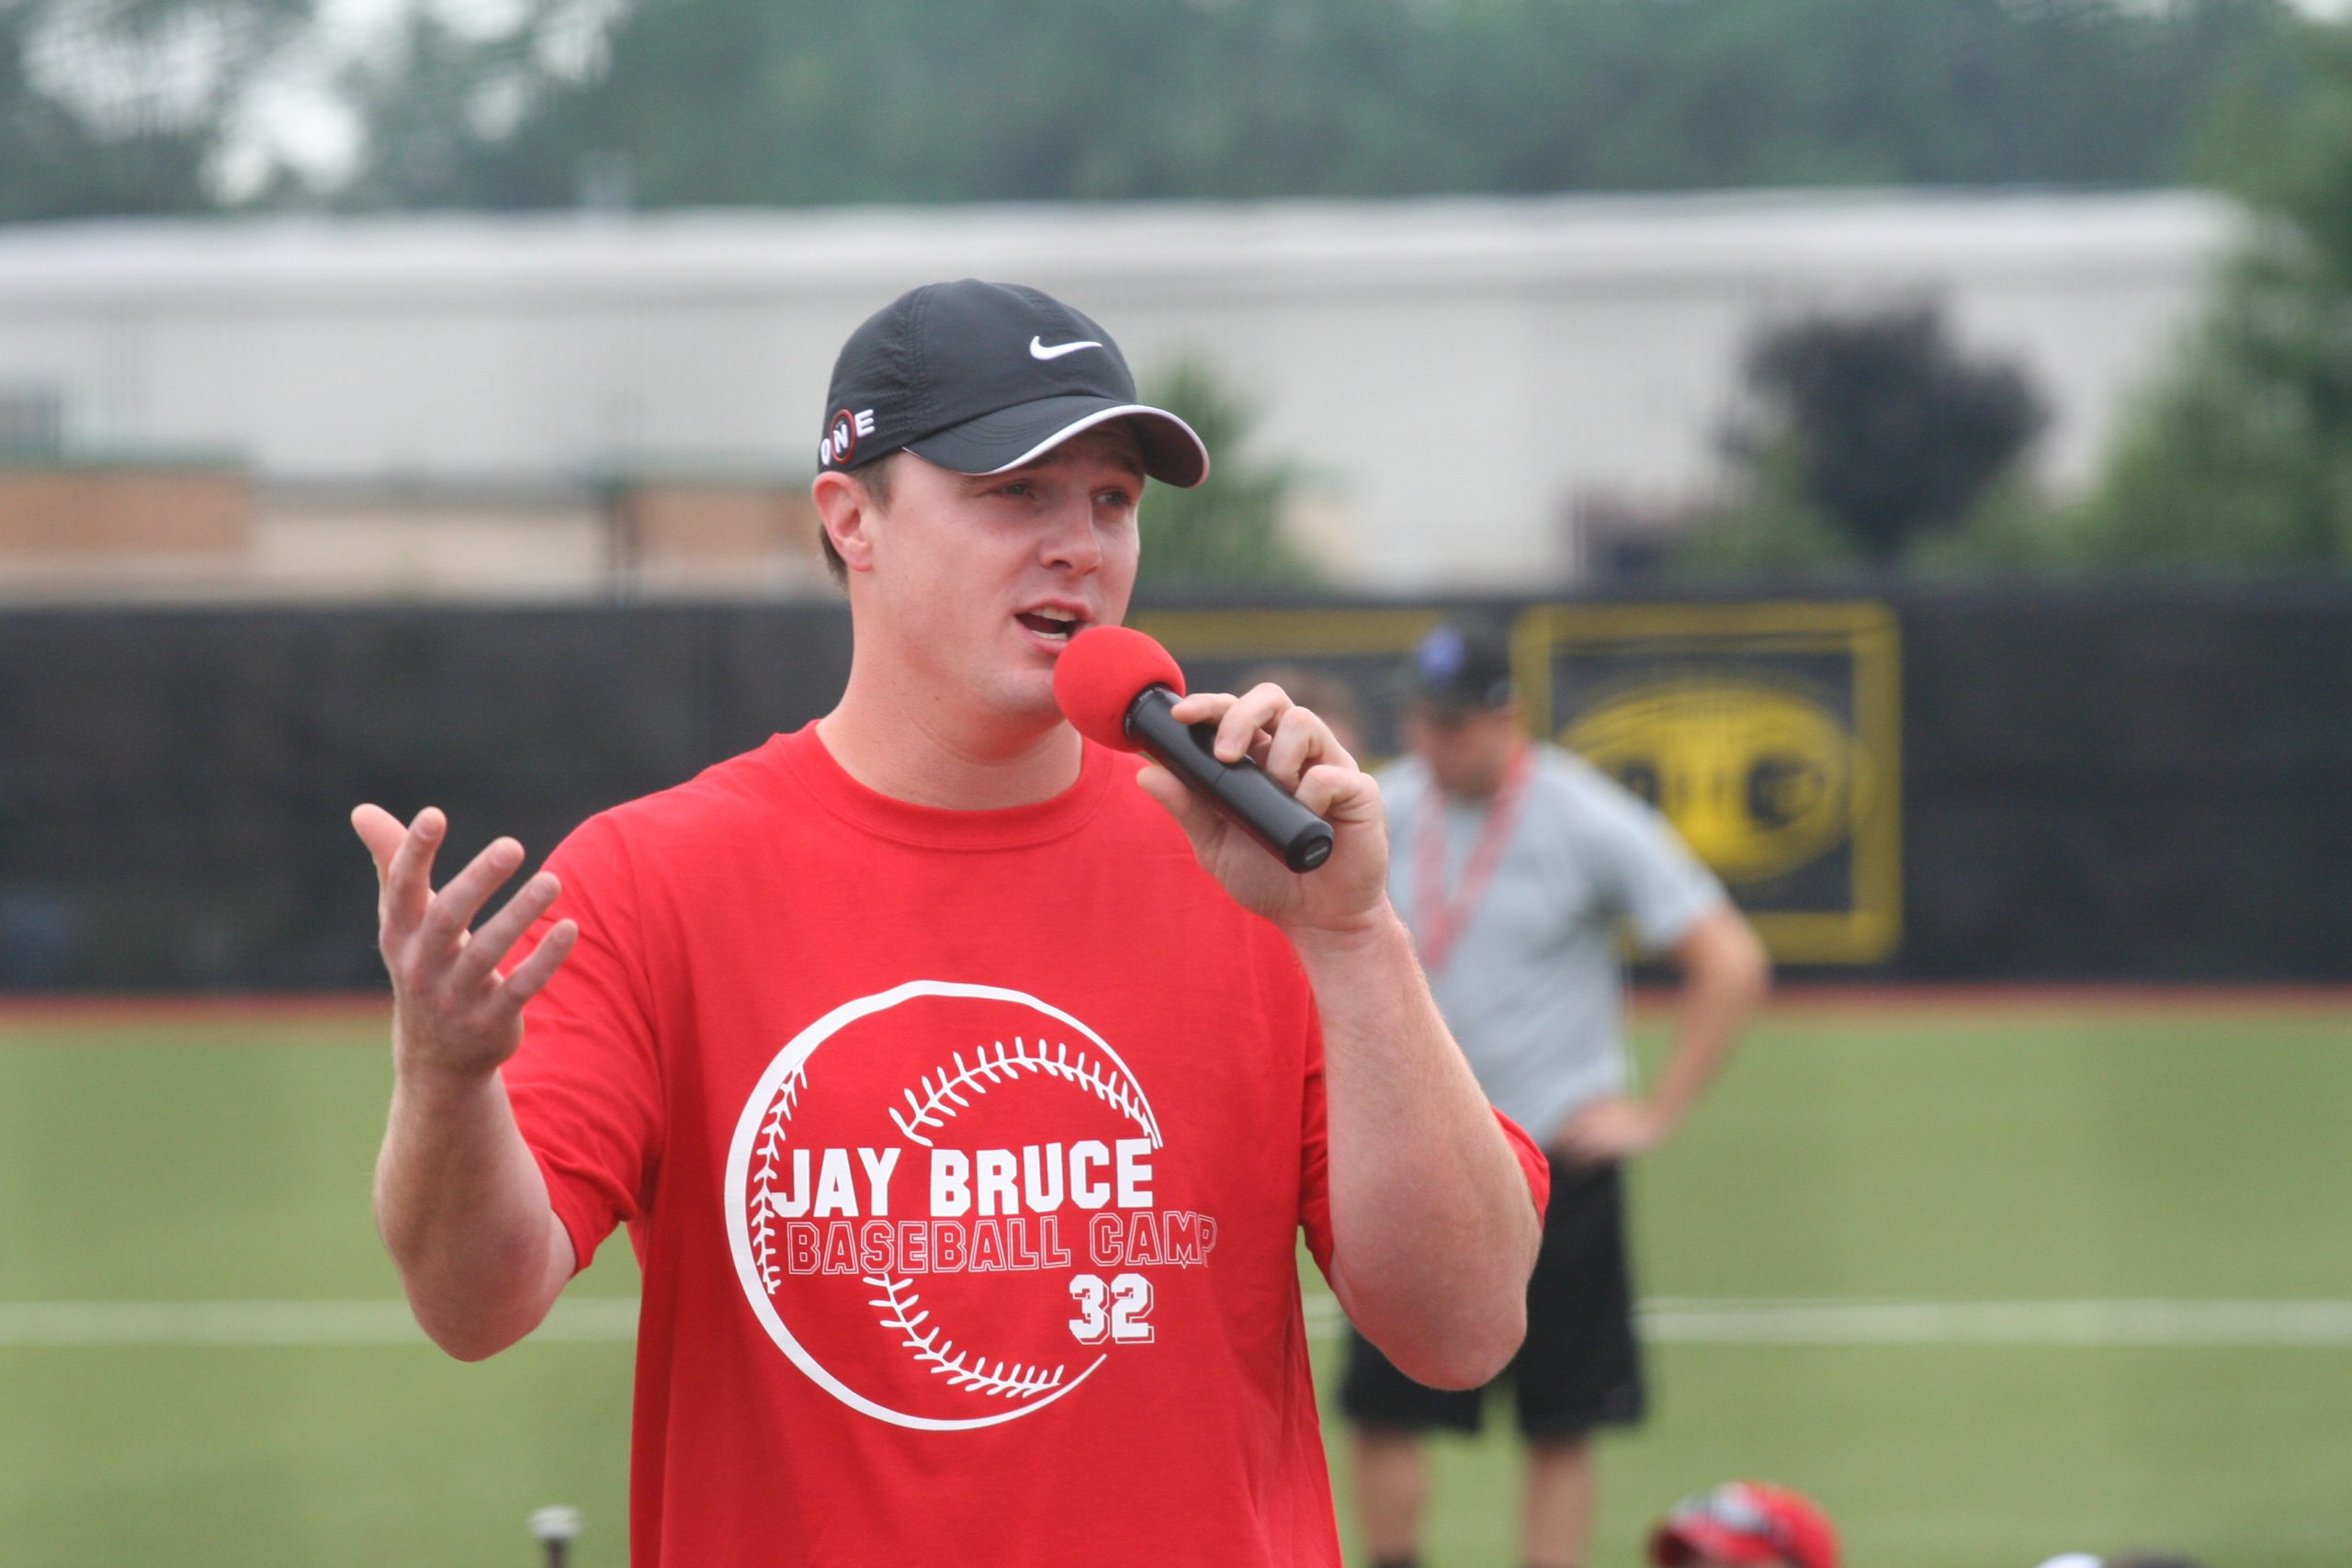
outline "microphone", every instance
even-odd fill
[[[1304,807],[1249,757],[1229,764],[1214,755],[1215,724],[1184,725],[1171,716],[1185,689],[1182,672],[1171,656],[1153,638],[1129,627],[1097,626],[1080,632],[1058,655],[1054,676],[1055,697],[1066,717],[1083,736],[1117,750],[1142,750],[1210,802],[1295,872],[1311,871],[1328,860],[1335,840],[1330,825]]]

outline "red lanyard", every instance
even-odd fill
[[[1433,975],[1443,968],[1453,943],[1476,909],[1514,826],[1521,800],[1532,768],[1532,747],[1521,746],[1511,761],[1464,870],[1461,884],[1452,899],[1444,895],[1445,837],[1444,797],[1432,779],[1425,794],[1417,833],[1414,902],[1424,968]]]

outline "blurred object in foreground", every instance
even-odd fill
[[[567,1568],[571,1542],[578,1537],[582,1526],[582,1515],[576,1507],[552,1506],[536,1510],[529,1517],[529,1527],[533,1535],[544,1547],[546,1568]]]
[[[1825,1512],[1807,1497],[1785,1488],[1759,1483],[1733,1482],[1679,1502],[1655,1528],[1649,1547],[1651,1562],[1668,1568],[1838,1568],[1839,1550],[1836,1529]]]

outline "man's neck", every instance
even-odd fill
[[[1000,716],[957,713],[937,699],[854,670],[841,703],[817,724],[820,738],[835,761],[865,788],[909,804],[960,810],[996,809],[1039,803],[1063,792],[1078,781],[1084,750],[1080,737],[1057,718],[1008,726]]]
[[[1441,795],[1447,800],[1463,805],[1484,808],[1492,805],[1500,795],[1530,749],[1523,741],[1514,747],[1499,767],[1487,776],[1458,788],[1450,788],[1442,784],[1438,785]]]

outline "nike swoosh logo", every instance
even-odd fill
[[[1103,345],[1098,342],[1089,340],[1073,342],[1049,346],[1043,344],[1039,337],[1034,335],[1028,348],[1033,358],[1043,361],[1055,359],[1083,349],[1100,348]]]

